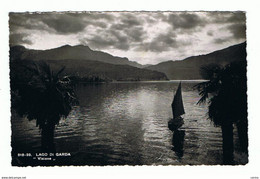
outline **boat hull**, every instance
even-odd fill
[[[179,118],[174,118],[168,121],[168,128],[172,131],[178,130],[184,123],[184,121],[182,117],[177,117]]]

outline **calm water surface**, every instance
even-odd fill
[[[196,82],[182,82],[182,92],[185,110],[184,119],[185,123],[178,132],[174,133],[168,129],[167,123],[172,116],[171,105],[174,93],[178,87],[178,82],[174,81],[168,82],[148,82],[95,84],[89,84],[78,86],[76,91],[79,99],[79,106],[74,107],[67,119],[62,119],[56,129],[55,134],[56,152],[70,152],[72,156],[69,160],[68,164],[83,165],[168,165],[177,165],[190,164],[194,165],[201,164],[222,164],[222,140],[220,128],[214,127],[212,122],[207,119],[207,104],[203,105],[195,105],[199,99],[198,92],[192,89]],[[40,151],[40,133],[37,127],[35,127],[35,121],[29,121],[26,119],[12,120],[13,141],[20,146],[20,151]]]

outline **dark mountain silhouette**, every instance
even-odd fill
[[[89,48],[88,46],[80,45],[74,46],[67,45],[47,50],[38,50],[26,49],[22,46],[18,46],[12,47],[23,51],[23,54],[21,55],[21,59],[35,60],[39,61],[40,60],[65,60],[69,59],[78,60],[89,60],[103,62],[113,64],[124,65],[128,65],[141,68],[143,66],[142,65],[136,62],[130,61],[125,57],[124,58],[110,55],[110,54],[100,51],[95,51]]]
[[[239,61],[246,60],[246,42],[243,43],[231,46],[227,48],[220,50],[204,55],[195,56],[189,57],[183,60],[177,61],[168,61],[160,63],[156,65],[152,65],[145,68],[146,69],[154,70],[157,71],[165,73],[169,79],[178,79],[182,80],[199,79],[203,79],[201,75],[200,74],[200,67],[205,65],[214,63],[216,64],[225,65],[231,62],[235,61]]]
[[[80,60],[72,60],[66,59],[68,60],[49,60],[45,62],[47,62],[51,65],[53,69],[59,69],[63,66],[67,66],[65,72],[70,75],[81,78],[84,82],[84,78],[92,79],[94,78],[98,78],[105,81],[109,81],[113,80],[120,81],[135,81],[164,80],[168,80],[165,74],[160,72],[150,70],[146,69],[142,69],[135,67],[134,67],[127,65],[117,65],[106,63],[96,61]]]
[[[84,82],[116,81],[135,81],[164,80],[168,80],[164,73],[151,70],[138,68],[128,65],[122,65],[123,62],[128,63],[130,62],[126,58],[114,57],[111,55],[101,52],[95,52],[91,50],[85,46],[77,46],[72,48],[72,50],[70,46],[65,46],[55,49],[44,51],[33,50],[29,50],[22,46],[15,46],[10,48],[10,59],[12,63],[16,61],[20,64],[29,64],[34,61],[38,62],[40,61],[44,61],[51,65],[53,71],[58,70],[65,66],[66,67],[65,72],[68,75],[73,76],[77,80]],[[93,57],[96,57],[101,59],[106,55],[110,61],[114,60],[114,62],[120,64],[114,64],[91,60],[86,60]],[[84,52],[85,58],[81,59],[82,54],[77,54],[78,49],[79,47],[79,51],[84,49],[89,52],[90,57],[88,58],[87,53]]]
[[[59,66],[64,65],[71,74],[78,75],[78,77],[83,77],[96,76],[107,79],[114,80],[163,80],[168,78],[171,79],[187,80],[194,79],[203,79],[200,73],[200,67],[205,65],[214,63],[221,65],[225,65],[231,62],[245,60],[246,58],[246,42],[204,55],[194,56],[178,61],[168,61],[160,63],[156,65],[143,65],[130,61],[126,58],[116,57],[104,52],[91,50],[88,46],[79,45],[77,46],[71,46],[67,45],[53,49],[47,50],[35,50],[27,49],[22,46],[15,46],[10,48],[10,60],[19,59],[21,60],[46,61],[54,66],[58,68]]]

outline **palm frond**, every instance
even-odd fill
[[[56,74],[57,78],[65,69],[65,66],[63,66]]]
[[[209,103],[209,107],[208,116],[214,123],[217,126],[233,123],[240,120],[247,120],[247,99],[246,92],[247,88],[246,83],[246,63],[237,61],[229,64],[223,67],[216,65],[203,66],[201,69],[202,74],[209,79],[209,81],[200,83],[194,86],[199,92],[200,98],[197,104],[203,103],[208,99]]]
[[[70,111],[71,111],[72,105],[76,104],[77,99],[73,88],[70,80],[68,76],[62,77],[58,76],[64,71],[65,67],[61,68],[57,73],[54,73],[51,68],[47,63],[41,62],[39,63],[34,63],[28,67],[28,71],[30,72],[31,76],[24,84],[19,86],[19,95],[21,96],[20,111],[19,109],[21,115],[26,116],[30,120],[36,119],[36,124],[40,128],[47,123],[51,123],[58,124],[60,117],[67,117]]]
[[[200,73],[203,78],[206,79],[210,80],[216,78],[216,75],[220,73],[219,72],[224,68],[222,66],[218,64],[212,63],[213,64],[208,64],[201,67],[200,69]]]
[[[209,93],[212,93],[212,89],[211,85],[212,85],[210,81],[205,81],[207,82],[203,82],[198,84],[194,86],[199,92],[199,94],[201,97],[197,103],[197,104],[201,104],[206,102],[207,98],[209,97]]]

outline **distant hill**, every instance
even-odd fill
[[[156,65],[143,65],[130,61],[126,58],[116,57],[104,52],[91,50],[88,46],[79,45],[77,46],[71,46],[67,45],[53,49],[47,50],[35,50],[27,49],[22,46],[15,46],[10,48],[10,61],[17,59],[22,60],[47,61],[55,68],[66,66],[66,71],[72,74],[82,78],[97,76],[99,78],[113,80],[129,80],[133,81],[148,80],[160,80],[173,79],[181,80],[202,79],[200,72],[200,68],[201,66],[213,63],[224,65],[234,61],[246,60],[246,42],[204,55],[194,56],[178,61],[169,61],[160,63]]]
[[[130,61],[125,57],[124,58],[115,56],[112,55],[101,51],[95,51],[91,49],[87,46],[80,45],[74,46],[67,45],[47,50],[37,50],[27,49],[22,46],[17,46],[11,47],[11,50],[18,52],[23,52],[21,56],[21,59],[34,60],[38,61],[41,60],[65,60],[69,59],[78,60],[89,60],[103,62],[113,64],[124,65],[128,65],[141,68],[143,66],[142,65],[136,62]]]
[[[164,73],[151,70],[147,69],[143,69],[124,64],[124,65],[120,64],[124,62],[128,64],[130,62],[126,59],[118,57],[114,57],[111,55],[101,52],[95,52],[89,49],[85,46],[79,46],[72,48],[68,46],[65,46],[52,50],[43,51],[29,50],[22,46],[15,46],[10,48],[10,61],[15,62],[17,61],[19,65],[23,61],[25,62],[21,64],[30,64],[32,60],[37,62],[44,61],[50,64],[54,71],[60,69],[65,66],[65,73],[71,76],[74,76],[76,80],[86,82],[93,81],[97,82],[104,81],[135,81],[164,80],[168,80]],[[105,56],[109,57],[107,59],[119,64],[106,63],[92,60],[87,60],[95,56],[98,58],[102,59],[101,57]],[[85,52],[85,58],[79,59],[82,54],[77,55],[78,48],[84,49],[90,53],[90,57],[88,58]],[[92,51],[94,53],[91,55]],[[67,51],[66,49],[70,49]],[[68,58],[71,57],[71,59]]]
[[[82,79],[86,78],[97,77],[106,81],[138,81],[161,80],[168,80],[165,74],[160,72],[150,70],[146,69],[142,69],[135,67],[134,67],[127,65],[114,65],[112,64],[95,61],[81,60],[72,60],[66,59],[68,60],[49,60],[45,62],[47,62],[51,65],[54,70],[59,69],[64,66],[66,67],[65,72],[66,73],[73,76],[76,76]]]
[[[189,57],[183,60],[177,61],[168,61],[160,63],[156,65],[152,65],[145,68],[146,69],[154,70],[156,71],[165,73],[169,79],[178,79],[183,80],[198,79],[202,79],[202,78],[199,71],[201,66],[213,63],[224,65],[234,61],[239,61],[246,60],[246,42],[239,44],[220,50],[204,55],[195,56]]]

